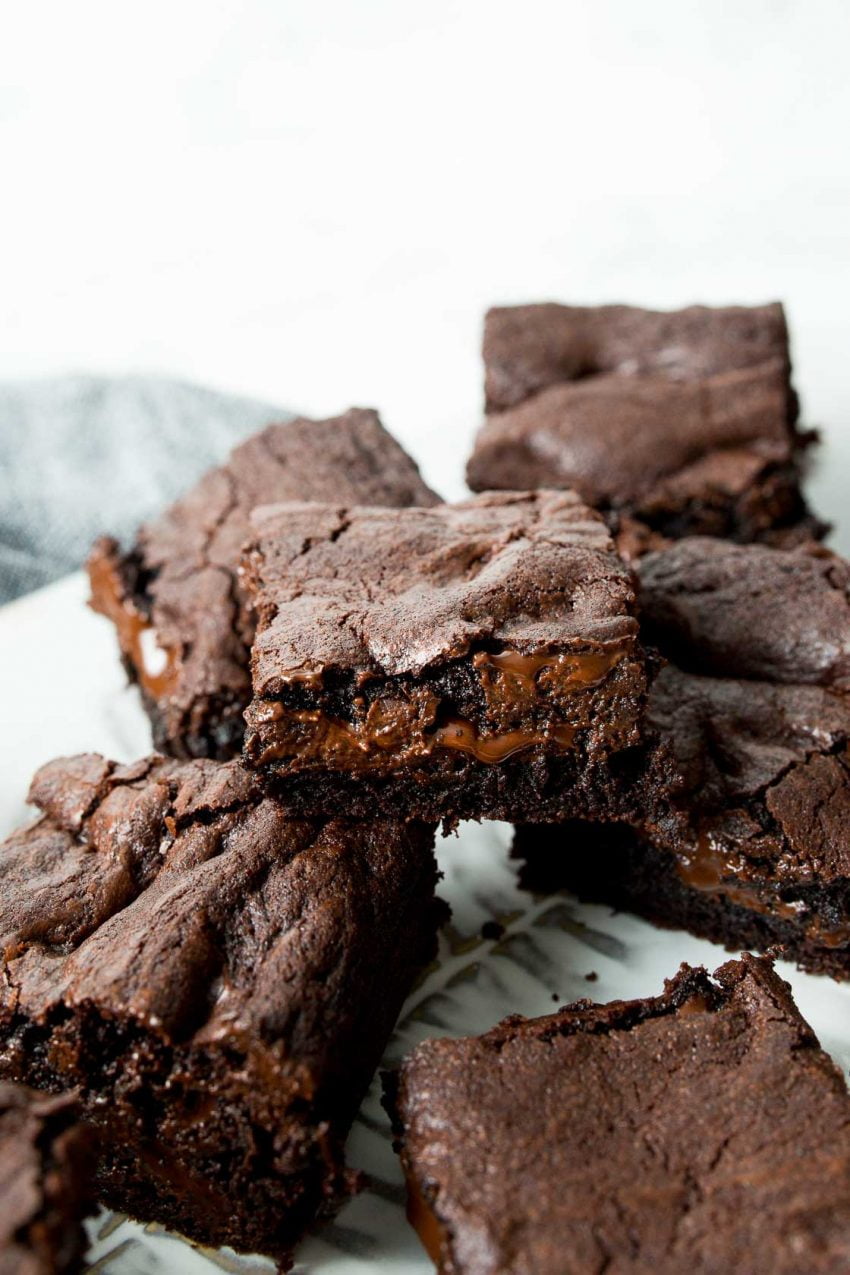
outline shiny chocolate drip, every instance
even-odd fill
[[[700,994],[691,996],[676,1009],[676,1013],[679,1017],[683,1016],[690,1017],[710,1012],[711,1007],[705,995]]]

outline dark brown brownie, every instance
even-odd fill
[[[246,562],[246,579],[257,613],[257,634],[252,656],[254,699],[246,713],[246,757],[295,814],[342,811],[359,818],[385,811],[403,817],[438,819],[528,817],[533,809],[556,819],[581,812],[589,817],[615,817],[627,801],[627,777],[641,742],[646,676],[634,615],[633,577],[616,554],[604,523],[570,492],[492,494],[451,506],[401,510],[294,505],[259,510],[254,517],[257,541]]]
[[[709,973],[684,966],[659,997],[600,1005],[583,1000],[541,1019],[510,1018],[480,1038],[427,1041],[414,1050],[387,1086],[409,1189],[409,1216],[443,1275],[597,1275],[610,1271],[648,1275],[732,1275],[840,1275],[850,1263],[850,1098],[840,1071],[823,1050],[768,961],[747,956]]]
[[[674,811],[638,834],[627,828],[527,827],[518,830],[514,853],[527,860],[522,881],[533,889],[565,885],[584,897],[639,911],[657,923],[682,926],[735,948],[781,945],[804,967],[850,978],[850,594],[850,564],[819,547],[787,551],[694,538],[642,559],[640,570],[644,633],[673,661],[654,681],[649,702],[649,721],[672,749],[678,774]]]
[[[265,1252],[283,1260],[317,1213],[328,1210],[356,1185],[342,1158],[342,1142],[415,976],[434,953],[437,919],[432,829],[388,821],[356,825],[290,821],[237,762],[175,761],[155,756],[126,767],[88,755],[52,762],[37,773],[29,796],[44,814],[0,847],[0,921],[4,956],[0,984],[0,1075],[48,1090],[78,1086],[82,1111],[103,1135],[98,1190],[103,1203],[145,1220],[154,1220],[209,1245]]]
[[[272,425],[237,447],[224,465],[207,473],[196,486],[155,521],[142,528],[133,547],[125,552],[110,538],[97,542],[89,562],[93,607],[116,624],[122,656],[130,677],[139,684],[159,750],[180,757],[209,756],[224,760],[239,752],[243,731],[242,713],[250,697],[248,658],[253,629],[237,580],[238,559],[249,529],[249,513],[257,505],[286,500],[357,501],[379,505],[434,504],[438,499],[422,481],[416,465],[382,426],[375,411],[353,409],[339,417],[318,421],[303,419]]]
[[[741,541],[778,539],[790,544],[824,530],[807,512],[799,487],[802,450],[811,437],[796,430],[797,401],[791,386],[787,330],[782,305],[712,308],[697,306],[667,314],[623,305],[578,307],[550,304],[495,308],[486,315],[483,345],[487,417],[467,469],[472,489],[571,487],[608,516],[623,551],[635,557],[661,540],[693,534],[717,535]]]
[[[78,1124],[74,1095],[37,1093],[14,1083],[0,1082],[0,1275],[68,1275],[79,1270],[86,1242],[81,1220],[93,1205],[91,1185],[94,1168],[94,1138],[91,1131]]]

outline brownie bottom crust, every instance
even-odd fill
[[[729,882],[727,894],[720,889],[702,889],[688,883],[677,870],[674,855],[641,839],[631,827],[616,825],[595,828],[576,820],[557,827],[517,826],[512,856],[522,861],[518,877],[522,888],[543,893],[566,888],[585,902],[602,903],[640,916],[663,928],[682,929],[725,946],[730,952],[748,949],[779,954],[797,963],[800,968],[840,979],[850,979],[850,880],[843,879],[820,886],[815,884],[795,889],[793,900],[773,891],[766,882],[762,892],[747,899],[740,883]]]
[[[98,1134],[102,1153],[95,1178],[95,1197],[106,1207],[146,1222],[155,1222],[202,1245],[271,1254],[286,1268],[295,1245],[315,1220],[330,1214],[358,1187],[358,1175],[344,1167],[343,1134],[354,1112],[350,1106],[335,1112],[327,1101],[310,1102],[293,1082],[291,1101],[287,1101],[287,1077],[281,1077],[278,1094],[269,1093],[262,1063],[247,1059],[236,1050],[175,1049],[156,1040],[132,1023],[111,1021],[90,1008],[40,1029],[15,1023],[2,1065],[4,1074],[19,1074],[48,1091],[56,1090],[66,1078],[51,1064],[58,1052],[72,1063],[72,1077],[82,1082],[81,1107]]]

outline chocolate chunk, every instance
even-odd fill
[[[0,926],[3,956],[0,984],[0,1075],[45,1089],[78,1088],[82,1112],[102,1134],[98,1192],[105,1204],[147,1221],[157,1221],[204,1244],[265,1252],[282,1260],[318,1213],[327,1211],[357,1185],[342,1158],[343,1140],[416,974],[434,953],[437,920],[432,829],[378,820],[367,825],[289,820],[237,762],[175,761],[155,756],[126,767],[89,756],[55,761],[38,772],[30,794],[42,816],[7,840],[0,854]]]
[[[437,498],[420,478],[416,465],[384,429],[374,411],[353,409],[339,417],[318,421],[303,419],[270,426],[237,447],[223,466],[213,470],[157,520],[141,528],[135,545],[125,553],[111,538],[97,542],[89,562],[93,608],[115,622],[122,656],[131,679],[139,683],[158,749],[179,757],[206,756],[225,759],[239,752],[243,733],[242,713],[250,697],[249,650],[254,627],[236,576],[240,553],[249,531],[249,514],[255,506],[280,500],[359,501],[381,505],[435,504]]]
[[[570,487],[607,515],[623,552],[635,557],[656,541],[693,534],[718,535],[741,541],[762,540],[796,542],[825,530],[808,513],[799,488],[802,449],[811,438],[796,430],[797,402],[791,387],[787,329],[781,305],[709,309],[700,305],[666,314],[627,306],[578,307],[544,304],[492,309],[486,316],[483,346],[487,416],[468,466],[468,481],[473,490]]]
[[[76,1104],[72,1095],[37,1093],[19,1085],[0,1081],[0,1271],[5,1275],[73,1275],[79,1268],[86,1243],[81,1219],[94,1208],[91,1190],[96,1142],[91,1131],[78,1124]]]
[[[254,516],[256,542],[246,561],[246,579],[258,618],[252,660],[254,699],[246,714],[246,758],[294,813],[343,808],[354,818],[379,812],[429,819],[512,818],[543,808],[553,818],[580,811],[611,817],[635,801],[628,784],[628,757],[640,748],[646,674],[636,632],[632,576],[615,553],[605,525],[571,493],[488,495],[456,505],[405,511],[293,504],[259,511]]]
[[[841,1074],[794,1006],[790,990],[766,960],[747,956],[714,972],[684,966],[659,997],[598,1006],[584,1000],[541,1019],[510,1018],[481,1038],[424,1041],[386,1086],[409,1188],[409,1216],[441,1273],[458,1275],[501,1275],[522,1270],[541,1275],[597,1275],[602,1271],[680,1275],[684,1271],[795,1275],[843,1271],[850,1248],[850,1100]]]

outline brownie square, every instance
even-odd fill
[[[597,1275],[604,1271],[681,1275],[685,1271],[758,1275],[839,1275],[850,1259],[850,1102],[843,1078],[793,1004],[790,989],[764,960],[747,956],[709,973],[684,966],[659,997],[598,1006],[583,1000],[543,1019],[510,1018],[480,1038],[426,1041],[411,1053],[387,1088],[409,1187],[409,1215],[442,1274],[499,1275],[523,1271],[543,1275]]]
[[[91,1131],[78,1124],[76,1102],[71,1094],[46,1095],[12,1083],[0,1082],[0,1272],[4,1275],[70,1275],[79,1270],[86,1243],[81,1220],[92,1207],[91,1186],[94,1167],[95,1141]]]
[[[139,684],[158,750],[176,756],[226,759],[239,753],[243,734],[242,713],[250,697],[249,654],[253,626],[239,586],[237,571],[242,545],[249,532],[249,513],[257,505],[286,500],[355,501],[380,505],[434,504],[438,499],[422,480],[415,464],[385,429],[374,411],[353,409],[341,416],[321,421],[302,419],[270,426],[238,446],[224,465],[211,471],[158,519],[142,527],[134,545],[124,552],[113,539],[104,538],[95,545],[88,565],[94,608],[115,623],[122,657],[131,679]]]
[[[518,830],[514,853],[527,861],[522,881],[532,888],[567,886],[583,897],[633,909],[664,925],[682,926],[734,948],[781,946],[805,968],[850,977],[850,600],[850,564],[822,548],[788,551],[694,538],[645,557],[639,564],[644,633],[671,661],[652,684],[648,718],[670,750],[675,764],[674,803],[667,816],[642,828],[526,827]]]
[[[472,489],[571,487],[607,516],[623,550],[633,557],[665,539],[694,534],[718,535],[740,541],[767,540],[797,541],[824,530],[808,513],[799,486],[802,449],[812,438],[796,429],[797,401],[791,386],[787,327],[781,305],[712,308],[698,306],[667,313],[620,305],[581,307],[547,304],[494,308],[486,315],[483,346],[487,419],[478,436],[467,472]]]
[[[252,658],[254,698],[246,713],[245,757],[293,813],[342,812],[357,818],[383,813],[434,820],[528,817],[535,810],[555,819],[579,812],[602,819],[630,807],[627,780],[640,743],[647,673],[637,637],[632,576],[615,552],[604,523],[570,492],[489,494],[455,505],[398,510],[296,504],[259,510],[254,515],[255,545],[246,558],[245,578],[258,618]]]
[[[205,1244],[268,1253],[283,1262],[307,1226],[357,1186],[343,1162],[342,1143],[413,981],[435,952],[435,929],[442,912],[434,897],[433,831],[421,825],[378,820],[368,825],[289,820],[237,762],[151,758],[125,767],[88,755],[51,762],[36,775],[30,796],[43,815],[0,846],[0,920],[3,955],[0,982],[0,1076],[50,1091],[77,1087],[82,1111],[102,1135],[97,1194],[109,1207],[164,1225]]]

